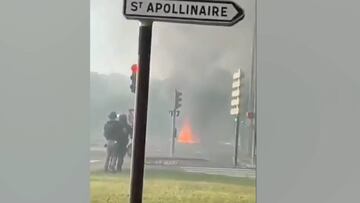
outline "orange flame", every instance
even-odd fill
[[[192,133],[192,129],[190,123],[187,121],[185,121],[183,128],[181,130],[178,140],[179,143],[188,144],[194,144],[198,142],[196,140],[195,142],[193,131]]]

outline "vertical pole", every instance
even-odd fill
[[[176,111],[174,110],[173,118],[172,123],[172,130],[171,145],[171,157],[174,157],[175,145],[175,119],[176,113],[175,113]]]
[[[252,140],[252,149],[251,153],[252,161],[252,165],[255,165],[256,161],[256,134],[255,132],[251,135],[253,135]]]
[[[148,98],[149,82],[150,66],[151,42],[152,36],[152,21],[141,21],[139,28],[139,69],[136,88],[135,111],[135,119],[133,137],[133,145],[132,158],[130,184],[130,203],[141,203],[142,201],[143,186],[144,168],[145,153],[146,135],[147,118]]]
[[[250,126],[249,124],[250,130],[249,136],[247,142],[248,140],[248,144],[247,153],[248,154],[250,163],[252,163],[252,145],[253,133],[253,129],[252,122],[250,119]]]
[[[175,145],[175,131],[176,125],[175,127],[176,111],[176,91],[175,93],[174,108],[173,113],[172,128],[171,144],[171,152],[170,156],[173,157],[174,157]]]
[[[253,42],[252,59],[252,78],[251,76],[252,82],[251,80],[252,88],[252,102],[253,106],[252,110],[253,114],[253,118],[251,120],[251,124],[252,134],[251,132],[252,138],[252,146],[251,157],[252,165],[256,165],[256,152],[257,132],[256,128],[257,118],[256,114],[257,102],[257,62],[257,18],[255,15],[254,32]],[[257,11],[257,3],[255,0],[255,11]]]
[[[234,166],[237,167],[238,165],[238,151],[239,135],[239,130],[240,118],[240,114],[238,113],[236,117],[236,122],[235,137],[235,144],[234,159]]]
[[[255,144],[254,146],[255,142],[255,137],[254,130],[253,119],[254,118],[250,119],[250,126],[251,130],[250,137],[250,142],[249,146],[250,148],[249,150],[250,154],[251,164],[254,165],[254,156]]]

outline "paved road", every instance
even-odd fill
[[[243,177],[250,178],[254,178],[256,177],[256,173],[255,170],[251,169],[247,169],[231,168],[219,168],[199,167],[181,167],[185,172],[196,173],[206,174],[213,175],[218,175],[234,177],[238,177],[245,178]]]
[[[165,169],[169,170],[169,169],[185,171],[191,173],[197,173],[213,175],[220,175],[234,177],[242,177],[255,178],[256,174],[254,169],[245,169],[226,167],[218,167],[212,166],[212,163],[204,163],[198,164],[192,164],[185,166],[146,166],[146,168]],[[102,170],[104,165],[104,159],[106,154],[104,148],[92,148],[90,152],[91,156],[90,165],[90,171]],[[130,169],[130,157],[125,157],[123,169]]]
[[[104,168],[104,161],[106,156],[106,152],[104,147],[92,147],[90,150],[90,171],[94,171],[101,170]],[[130,159],[127,157],[125,157],[124,161],[123,168],[126,169],[130,168]]]

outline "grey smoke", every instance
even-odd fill
[[[243,114],[247,109],[247,94],[251,65],[254,22],[254,1],[239,1],[239,5],[243,7],[246,13],[245,19],[234,27],[218,27],[163,23],[155,23],[153,33],[151,67],[151,81],[150,88],[148,128],[149,136],[167,140],[170,136],[171,124],[169,112],[173,105],[174,99],[174,89],[176,88],[183,92],[183,104],[177,128],[182,128],[183,120],[188,119],[192,125],[195,134],[198,135],[203,145],[207,146],[209,151],[218,141],[225,141],[233,139],[234,133],[234,118],[229,114],[230,106],[232,75],[240,67],[245,75],[245,86],[242,90],[243,100]],[[115,109],[122,109],[126,110],[132,105],[133,97],[129,89],[130,64],[126,64],[121,69],[120,73],[107,76],[94,75],[91,81],[92,103],[92,117],[94,128],[98,130],[106,117],[105,113]],[[124,36],[132,40],[114,39],[114,42],[122,42],[113,46],[118,47],[119,57],[126,61],[130,58],[136,58],[137,50],[137,29],[133,22],[127,21],[112,14],[110,19],[105,18],[102,20],[113,20],[113,25],[118,27],[120,22],[122,26],[109,36],[115,37]],[[123,6],[116,1],[97,1],[96,5],[102,4],[105,8],[116,5],[120,11]],[[92,70],[101,72],[101,67],[93,65],[102,63],[100,62],[92,62]],[[93,54],[100,53],[101,50],[93,50]],[[114,61],[120,59],[114,57]]]

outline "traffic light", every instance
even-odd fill
[[[130,77],[131,81],[130,88],[132,93],[135,93],[136,87],[136,80],[137,74],[139,70],[139,69],[138,65],[134,64],[135,65],[132,65],[131,69],[132,73]]]
[[[175,109],[179,109],[180,108],[182,104],[181,105],[182,97],[181,99],[182,93],[180,91],[176,90],[175,91]]]
[[[133,72],[132,75],[130,77],[131,81],[130,88],[132,93],[135,93],[136,85],[136,78],[135,80],[136,76]]]

